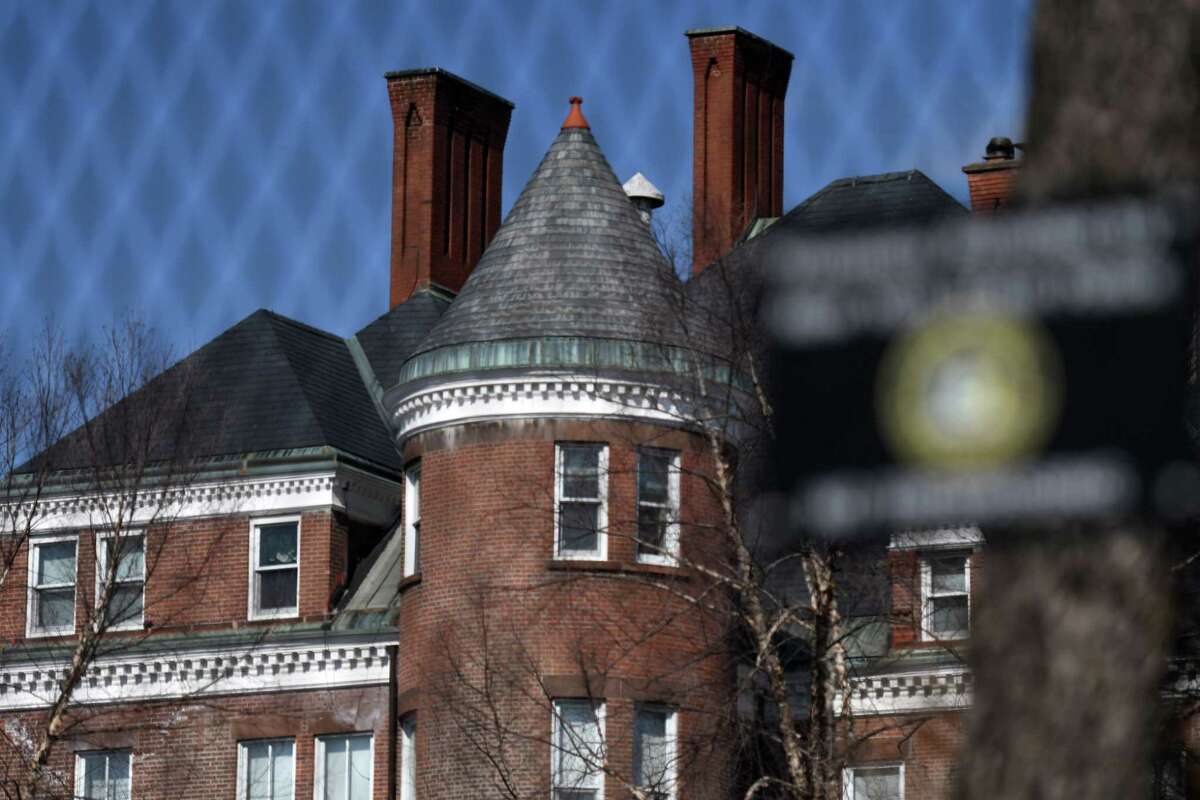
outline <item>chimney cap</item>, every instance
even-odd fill
[[[784,55],[790,60],[794,60],[794,55],[784,48],[758,35],[739,26],[715,26],[713,27],[697,28],[686,30],[684,34],[688,39],[701,38],[712,36],[728,35],[732,34],[745,37],[753,41],[779,52]]]
[[[425,67],[400,70],[385,71],[384,78],[389,82],[396,80],[404,80],[431,77],[439,79],[447,79],[462,85],[511,108],[515,108],[515,104],[511,101],[472,82],[448,70],[438,67]]]
[[[570,110],[562,125],[562,129],[590,129],[590,126],[583,114],[581,108],[583,102],[583,98],[578,96],[573,96],[568,99],[571,106]]]
[[[657,208],[662,206],[665,201],[664,194],[641,173],[637,172],[623,184],[623,189],[626,195],[635,202],[640,201],[650,208]]]
[[[985,150],[985,160],[1005,159],[1008,160],[1015,158],[1015,144],[1007,137],[994,137],[989,140]]]

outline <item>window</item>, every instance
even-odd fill
[[[294,740],[289,739],[239,742],[238,770],[238,800],[294,800]]]
[[[607,486],[606,475],[609,450],[603,444],[558,444],[556,451],[556,557],[568,559],[587,559],[602,560],[606,558]]]
[[[637,558],[639,562],[673,564],[678,554],[678,521],[680,505],[680,452],[655,449],[641,449],[638,453],[637,481],[638,527]]]
[[[634,771],[635,785],[645,790],[648,800],[675,800],[676,724],[676,712],[670,708],[654,705],[643,705],[638,707],[635,724],[634,761]]]
[[[603,773],[601,768],[604,762],[603,704],[595,705],[590,700],[564,700],[555,702],[552,737],[552,773],[554,800],[600,800],[603,796]]]
[[[75,796],[83,800],[129,800],[131,796],[131,752],[126,750],[77,753],[76,757],[75,778]]]
[[[420,462],[417,462],[405,472],[405,509],[404,576],[410,576],[420,572],[420,526],[421,522],[420,499],[420,491],[421,471]]]
[[[902,764],[846,768],[843,774],[844,800],[904,800],[904,772]]]
[[[124,534],[120,536],[102,535],[98,539],[97,578],[96,585],[97,605],[100,600],[108,574],[109,557],[118,557],[108,608],[107,620],[110,627],[116,629],[140,629],[143,625],[145,568],[144,561],[144,550],[145,540],[143,534]]]
[[[969,632],[969,559],[966,553],[929,555],[922,560],[921,568],[924,626],[924,639],[962,639],[967,637]]]
[[[265,619],[295,616],[298,612],[299,520],[295,518],[254,521],[252,531],[250,604],[249,615],[251,619]]]
[[[416,724],[415,720],[411,716],[401,722],[400,728],[401,738],[401,767],[400,800],[416,800],[416,750],[415,746]]]
[[[314,796],[315,800],[370,800],[372,794],[373,738],[370,733],[339,736],[318,737],[316,744],[316,772]]]
[[[28,632],[30,636],[70,634],[74,632],[75,612],[76,559],[77,541],[75,537],[35,541],[30,546],[30,593],[28,615]]]

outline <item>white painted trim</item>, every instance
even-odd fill
[[[170,490],[166,498],[147,490],[133,509],[127,508],[121,513],[128,527],[144,527],[148,524],[237,515],[283,514],[322,510],[341,510],[353,519],[376,525],[387,525],[394,519],[399,506],[401,483],[343,465],[336,469],[259,478],[249,477],[197,482]],[[38,503],[32,528],[35,535],[56,531],[107,528],[118,513],[119,506],[130,504],[131,497],[120,494],[99,495],[85,494],[42,498]],[[0,524],[12,526],[12,519],[26,519],[24,511],[18,507],[0,514]]]
[[[324,800],[325,786],[325,754],[327,741],[333,739],[346,740],[354,738],[365,738],[369,740],[370,766],[368,774],[368,800],[374,797],[375,738],[372,731],[323,735],[315,737],[314,760],[314,773],[313,792],[314,800]],[[350,762],[347,756],[347,773],[349,776]]]
[[[969,637],[971,626],[971,551],[952,551],[936,550],[927,554],[921,555],[919,559],[921,616],[920,637],[922,641],[959,641],[959,639],[946,639],[937,635],[933,629],[933,600],[935,596],[932,589],[932,573],[930,559],[951,558],[961,556],[964,560],[964,593],[939,594],[935,597],[952,597],[965,594],[967,606],[967,633]]]
[[[850,679],[850,714],[857,718],[881,715],[963,710],[970,707],[973,694],[971,674],[965,666],[857,677]],[[838,696],[836,707],[842,708],[843,698]]]
[[[607,560],[609,475],[609,447],[607,443],[583,441],[557,441],[555,445],[555,474],[554,478],[555,490],[553,516],[554,557],[558,560],[583,561],[602,561]],[[561,548],[560,523],[560,505],[564,502],[583,502],[572,498],[563,497],[563,465],[562,456],[564,446],[599,446],[598,467],[598,493],[597,538],[596,552],[590,554],[585,551],[570,551],[564,552]]]
[[[30,537],[27,547],[27,571],[26,638],[43,638],[74,635],[77,621],[79,561],[78,533],[47,536],[38,536]],[[72,621],[69,626],[42,629],[35,626],[37,589],[35,582],[37,571],[37,554],[40,546],[64,541],[73,541],[75,545],[75,572],[73,585]]]
[[[171,699],[187,697],[255,694],[333,688],[368,687],[388,684],[390,666],[386,648],[395,642],[395,633],[388,635],[341,637],[335,642],[316,638],[281,644],[252,644],[241,647],[190,648],[140,655],[104,656],[95,660],[74,694],[73,703],[89,705]],[[67,665],[66,661],[23,663],[13,660],[0,667],[0,712],[48,707],[56,699],[58,683]]]
[[[681,426],[693,425],[715,415],[703,411],[703,403],[679,391],[646,382],[600,378],[584,375],[555,375],[538,378],[480,379],[450,381],[415,391],[399,399],[391,410],[393,424],[400,443],[422,431],[450,425],[502,418],[621,418],[637,421],[650,421]],[[729,419],[726,412],[719,419]]]
[[[408,577],[420,572],[419,555],[419,532],[421,492],[421,463],[418,459],[406,469],[404,475],[404,553],[403,576]]]
[[[982,546],[985,540],[980,529],[974,526],[915,531],[906,531],[893,534],[890,543],[890,549],[896,550],[974,549]]]
[[[136,795],[133,791],[133,770],[134,762],[132,750],[128,748],[119,748],[99,750],[76,751],[74,763],[75,777],[74,782],[76,798],[86,798],[85,771],[83,767],[86,757],[106,756],[106,770],[105,781],[106,793],[108,786],[108,759],[117,754],[127,754],[129,762],[128,774],[129,780],[129,796],[132,800]]]
[[[551,710],[551,733],[550,784],[553,797],[557,788],[558,766],[558,756],[562,751],[559,744],[562,723],[559,708],[562,704],[586,703],[592,704],[596,717],[603,758],[598,768],[599,784],[596,800],[603,800],[605,792],[606,776],[604,765],[607,761],[606,718],[606,703],[602,699],[597,703],[588,698],[559,698],[552,701]]]
[[[399,800],[416,800],[417,772],[416,741],[417,721],[413,715],[409,714],[400,720],[399,731],[401,740],[400,745],[400,776],[398,790]]]
[[[282,798],[278,800],[294,800],[296,785],[296,767],[298,746],[296,737],[277,737],[264,739],[242,740],[238,741],[238,777],[237,796],[238,800],[247,800],[247,776],[248,762],[247,749],[250,744],[265,744],[272,745],[282,743],[290,743],[292,747],[292,791],[291,798]],[[275,792],[271,791],[272,800],[275,800]]]
[[[247,602],[247,620],[289,619],[297,617],[299,613],[301,574],[301,560],[302,518],[298,514],[289,516],[253,518],[249,521],[250,531],[249,580]],[[266,525],[292,523],[296,524],[296,606],[289,608],[264,611],[258,609],[258,583],[256,579],[258,571],[260,528]]]
[[[117,625],[110,625],[106,630],[113,631],[144,630],[146,586],[147,578],[146,571],[147,543],[147,535],[145,529],[134,529],[118,533],[114,531],[97,531],[94,536],[96,577],[94,589],[94,602],[96,611],[99,612],[100,598],[103,581],[103,575],[106,570],[109,545],[109,541],[119,538],[123,540],[132,537],[141,537],[143,544],[143,570],[142,575],[143,613],[137,621],[130,621]]]
[[[898,768],[899,774],[900,800],[904,800],[906,792],[905,779],[905,765],[903,761],[889,761],[891,762],[868,763],[845,767],[842,772],[843,786],[843,800],[872,800],[872,798],[858,798],[854,797],[853,778],[855,770],[876,770]]]
[[[664,533],[664,552],[658,554],[638,552],[638,547],[635,542],[636,562],[672,566],[677,566],[680,550],[681,481],[681,451],[668,449],[647,447],[638,449],[638,475],[634,478],[640,483],[634,488],[637,495],[640,484],[641,452],[654,452],[670,455],[671,459],[668,470],[668,508],[670,520]],[[639,493],[636,499],[637,509],[635,513],[640,514],[641,498]]]
[[[666,786],[660,788],[665,788],[667,800],[678,800],[678,708],[660,703],[637,703],[635,707],[635,716],[633,736],[635,749],[637,747],[637,716],[643,709],[651,711],[661,711],[667,714],[666,726],[667,746],[667,761],[669,765],[669,772],[666,778]],[[635,750],[635,760],[638,755]]]

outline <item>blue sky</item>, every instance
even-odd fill
[[[0,332],[22,353],[44,317],[52,314],[73,337],[92,337],[117,314],[129,311],[153,323],[182,355],[262,306],[346,336],[386,310],[391,126],[383,73],[391,69],[442,66],[516,102],[505,158],[504,201],[507,209],[558,130],[569,94],[582,94],[591,127],[621,180],[641,170],[668,195],[667,213],[679,214],[691,182],[691,81],[685,29],[738,24],[795,53],[786,111],[785,206],[790,207],[835,178],[916,167],[965,200],[962,165],[978,158],[991,135],[1022,136],[1031,0],[999,4],[985,0],[793,0],[776,3],[529,0],[525,2],[286,2],[279,0],[0,2],[0,291]]]

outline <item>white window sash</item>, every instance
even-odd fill
[[[247,788],[249,763],[248,746],[254,744],[268,744],[268,760],[270,780],[269,796],[274,800],[294,800],[295,796],[297,754],[296,749],[296,740],[289,738],[279,738],[281,739],[238,741],[238,761],[237,765],[238,775],[237,800],[247,800],[248,796]],[[274,752],[275,745],[290,744],[292,748],[292,756],[291,760],[292,774],[291,778],[292,790],[291,798],[276,798],[274,787]]]
[[[144,531],[140,529],[119,534],[112,532],[97,533],[97,557],[96,561],[97,573],[95,592],[95,604],[98,612],[107,572],[109,553],[113,543],[119,541],[123,543],[132,539],[142,539],[142,577],[137,580],[117,580],[114,575],[113,590],[127,586],[140,585],[142,589],[143,605],[143,613],[136,618],[108,626],[108,630],[118,631],[125,630],[140,630],[144,628],[145,594],[145,566],[147,538]]]
[[[370,754],[370,763],[368,775],[368,785],[367,796],[368,800],[374,796],[374,784],[373,780],[374,766],[374,741],[373,734],[369,732],[361,733],[345,734],[322,736],[316,738],[314,777],[314,800],[324,800],[326,789],[325,765],[327,749],[332,741],[346,748],[346,763],[347,767],[345,791],[345,797],[350,798],[350,774],[351,764],[349,748],[350,741],[354,739],[368,739],[368,750]]]
[[[250,521],[249,583],[248,590],[247,619],[252,620],[291,618],[297,616],[300,597],[300,577],[302,528],[300,515],[290,515],[282,517],[256,518]],[[261,527],[285,523],[296,523],[296,560],[294,564],[259,567]],[[286,570],[295,572],[296,580],[296,605],[288,608],[260,610],[260,584],[258,577],[261,573]]]
[[[640,704],[635,711],[635,727],[637,715],[643,710],[666,714],[666,760],[669,767],[662,786],[657,787],[656,791],[664,795],[669,800],[676,800],[678,780],[677,763],[678,751],[677,744],[678,730],[677,732],[678,716],[677,710],[671,707],[657,704]],[[637,746],[637,734],[635,729],[635,746]]]
[[[608,495],[608,471],[609,449],[607,445],[587,442],[558,442],[555,448],[555,493],[554,516],[554,554],[556,559],[565,560],[593,560],[602,561],[607,559]],[[597,497],[578,498],[565,495],[564,468],[564,447],[569,447],[574,445],[595,446],[599,448],[597,468]],[[562,547],[561,512],[563,503],[584,503],[597,506],[597,540],[596,549],[591,551],[579,550],[567,550]]]
[[[75,798],[86,798],[86,763],[88,758],[103,758],[104,770],[105,800],[110,796],[110,768],[111,760],[115,757],[123,757],[127,759],[127,773],[129,785],[129,798],[133,799],[133,764],[132,751],[126,750],[90,751],[77,752],[75,759]]]
[[[420,572],[419,553],[419,543],[421,512],[420,510],[421,466],[419,461],[405,471],[405,500],[404,513],[405,517],[404,562],[404,578]]]
[[[77,596],[73,598],[71,621],[69,625],[47,628],[38,627],[36,622],[40,609],[40,595],[42,591],[58,590],[70,588],[76,590],[73,594],[77,595],[78,573],[78,534],[30,537],[28,549],[28,591],[26,615],[26,637],[33,638],[72,635],[75,630]],[[75,542],[74,567],[74,580],[68,583],[37,583],[37,577],[40,567],[40,547],[66,541]]]
[[[551,782],[552,794],[556,795],[559,789],[594,789],[596,793],[596,800],[603,800],[606,774],[604,768],[607,761],[607,749],[605,718],[606,707],[604,702],[593,704],[589,699],[565,699],[554,701],[552,709],[551,744]],[[596,718],[601,752],[599,755],[601,763],[594,764],[596,787],[560,786],[560,758],[563,752],[559,745],[562,733],[562,709],[565,705],[584,704],[591,704]],[[590,762],[595,754],[589,753],[586,758]]]
[[[416,796],[416,722],[411,717],[401,721],[400,727],[401,745],[400,751],[401,763],[401,774],[399,784],[399,800],[415,800]]]
[[[679,548],[679,520],[681,505],[680,485],[681,481],[681,452],[658,450],[658,454],[663,455],[670,454],[670,460],[668,470],[668,499],[666,504],[643,501],[639,494],[637,501],[638,507],[666,508],[668,512],[668,523],[664,532],[664,539],[661,553],[641,552],[640,546],[635,546],[637,562],[671,566],[678,566]],[[640,465],[640,450],[639,452],[639,469]],[[652,453],[656,451],[647,450]]]
[[[922,615],[921,638],[925,641],[933,641],[942,638],[933,628],[934,599],[966,597],[967,627],[969,632],[971,615],[971,583],[970,553],[950,553],[933,554],[920,558]],[[931,560],[954,558],[962,557],[964,561],[964,590],[935,592],[933,588]]]
[[[904,800],[906,791],[905,782],[905,767],[904,762],[887,762],[889,763],[864,764],[854,767],[845,767],[842,772],[843,788],[843,800],[876,800],[872,798],[855,798],[854,781],[855,773],[859,771],[870,771],[890,769],[898,770],[899,800]]]

